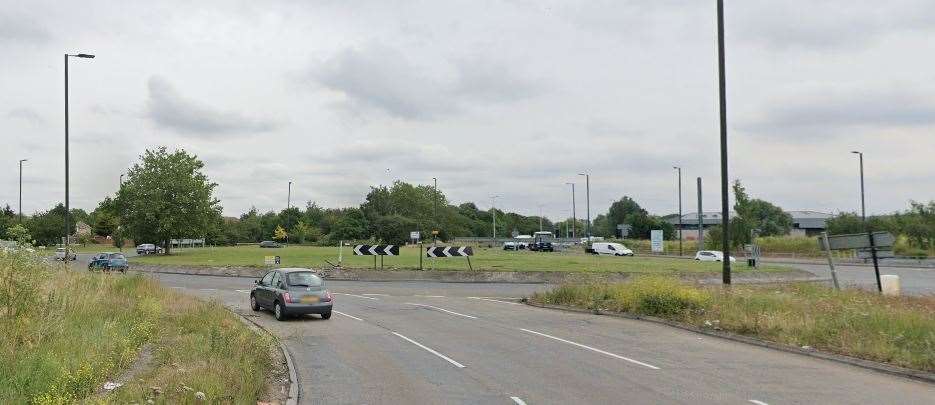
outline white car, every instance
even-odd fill
[[[723,252],[719,251],[698,251],[696,254],[694,259],[698,261],[712,261],[719,262],[723,261]],[[730,262],[736,262],[736,260],[733,256],[729,257]]]
[[[57,248],[54,256],[55,260],[59,260],[66,261],[66,253],[65,248]],[[75,252],[69,249],[67,260],[72,261],[76,261],[77,257]]]
[[[632,250],[623,245],[619,243],[593,242],[591,247],[592,253],[600,255],[627,256],[633,256],[634,254]]]

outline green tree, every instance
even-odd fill
[[[789,233],[793,222],[792,217],[776,205],[760,199],[750,198],[739,180],[735,180],[733,187],[735,198],[734,210],[738,216],[735,220],[742,224],[737,226],[737,230],[747,236],[741,238],[744,242],[749,241],[750,230],[756,229],[759,236],[781,236]],[[736,237],[742,237],[739,233]]]
[[[169,153],[164,146],[154,150],[146,150],[138,162],[127,173],[128,180],[120,187],[117,198],[117,204],[120,214],[120,222],[137,243],[149,241],[162,242],[166,254],[170,253],[169,239],[197,237],[207,235],[221,211],[219,201],[212,195],[217,184],[210,181],[202,171],[204,164],[197,157],[182,150]]]
[[[368,221],[364,216],[362,211],[358,209],[348,209],[336,222],[330,234],[332,240],[347,240],[364,239],[368,237]]]
[[[26,225],[30,231],[37,244],[48,246],[54,245],[61,243],[64,232],[65,224],[65,209],[63,204],[59,203],[49,211],[37,213],[31,217]],[[74,217],[69,216],[69,229],[71,234],[74,235],[76,223]]]
[[[380,216],[374,223],[376,231],[374,235],[378,240],[385,244],[404,245],[409,239],[409,232],[416,227],[416,222],[401,215],[391,215],[389,216]]]
[[[13,226],[18,222],[18,218],[16,214],[8,204],[0,211],[0,239],[8,238],[12,239],[7,234],[9,228]]]
[[[288,237],[288,233],[286,231],[281,225],[277,225],[274,232],[274,239],[281,241],[283,241]]]
[[[26,227],[21,224],[16,224],[6,230],[7,234],[7,238],[16,242],[20,245],[33,245],[34,243],[29,231]]]

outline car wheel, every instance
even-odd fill
[[[330,318],[332,314],[330,311],[322,314],[321,313],[321,318],[326,320]]]
[[[256,297],[252,294],[251,293],[250,300],[250,305],[252,310],[254,311],[258,311],[261,309],[256,300]]]
[[[286,316],[282,307],[282,306],[279,302],[275,302],[274,307],[274,314],[275,318],[279,321],[284,321],[286,318]]]

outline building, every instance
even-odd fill
[[[816,236],[825,230],[827,222],[834,215],[815,211],[801,210],[799,211],[786,211],[792,216],[793,222],[789,235],[794,236]],[[699,226],[698,216],[697,213],[689,213],[682,216],[682,228],[684,232],[684,239],[691,240],[697,239],[697,233]],[[702,230],[707,236],[707,230],[711,227],[721,225],[722,221],[721,212],[706,211],[708,212],[702,212]],[[678,229],[679,219],[677,215],[666,219]],[[737,216],[732,210],[730,216],[731,220]]]

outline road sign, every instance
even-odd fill
[[[656,253],[660,253],[664,252],[663,230],[651,230],[651,248],[652,252]]]
[[[267,266],[272,266],[276,264],[276,256],[265,256],[264,259],[264,264]]]
[[[828,243],[830,246],[830,250],[863,249],[870,249],[870,239],[866,233],[859,234],[849,234],[828,236]],[[895,242],[895,238],[890,232],[873,232],[873,241],[876,248],[887,247],[892,247]],[[818,238],[819,248],[822,250],[827,250],[823,238]]]
[[[435,246],[426,248],[426,256],[429,257],[441,258],[448,257],[464,257],[473,256],[473,249],[469,246]]]
[[[354,249],[354,255],[368,255],[391,256],[399,256],[399,246],[395,245],[355,245]]]
[[[419,231],[411,231],[410,234],[410,239],[416,241],[420,239],[421,237],[421,235]]]
[[[438,235],[439,233],[439,231],[437,230],[433,230],[432,233],[432,235]]]
[[[876,253],[878,259],[889,258],[894,258],[895,256],[893,250],[887,248],[883,250],[878,249]],[[863,249],[857,250],[856,255],[858,259],[872,259],[872,253],[869,248],[867,249]]]

